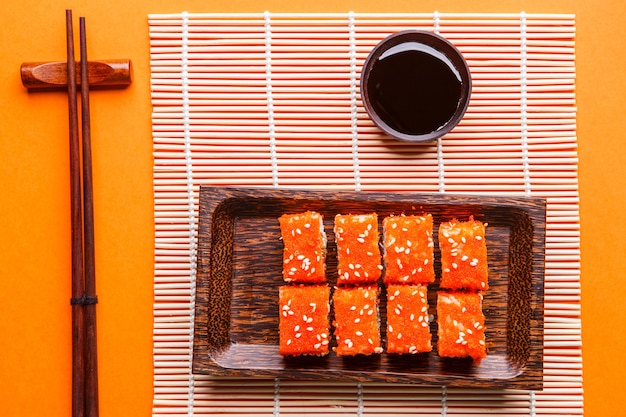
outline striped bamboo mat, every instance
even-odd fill
[[[575,21],[573,15],[501,14],[434,14],[194,14],[150,15],[152,101],[153,105],[155,251],[154,292],[154,416],[232,414],[267,416],[306,415],[390,416],[407,414],[429,416],[579,415],[583,413],[580,302],[580,258],[574,54]],[[193,334],[198,194],[199,184],[361,190],[495,194],[545,197],[548,202],[546,256],[544,388],[543,392],[449,388],[375,383],[339,383],[211,377],[190,373]],[[359,92],[360,69],[369,51],[387,35],[406,28],[436,31],[454,43],[466,57],[472,73],[474,88],[469,108],[462,122],[441,140],[426,144],[403,144],[382,135],[365,114]]]

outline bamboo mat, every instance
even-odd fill
[[[154,416],[233,414],[255,416],[320,415],[384,416],[399,415],[447,416],[576,415],[583,414],[580,302],[580,258],[574,51],[575,24],[573,15],[501,14],[434,14],[194,14],[150,15],[152,101],[153,105],[155,253],[154,288]],[[193,330],[198,193],[200,184],[330,189],[494,194],[544,197],[548,200],[545,301],[544,391],[485,390],[374,383],[340,383],[212,377],[190,373]],[[404,144],[385,137],[368,118],[362,106],[359,90],[360,69],[369,51],[389,33],[412,28],[437,31],[461,49],[471,69],[474,88],[469,108],[462,122],[441,140],[426,144]]]

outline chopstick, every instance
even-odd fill
[[[82,136],[83,154],[83,202],[84,216],[83,220],[84,248],[85,300],[85,329],[86,333],[85,364],[86,379],[85,384],[85,410],[88,417],[98,417],[98,376],[97,361],[96,306],[97,301],[95,287],[95,261],[93,193],[91,143],[90,106],[89,101],[89,77],[86,41],[86,32],[85,17],[80,17],[81,91]]]
[[[84,294],[84,279],[81,192],[79,130],[78,123],[77,95],[72,16],[72,10],[66,10],[66,27],[68,90],[69,129],[70,168],[71,227],[72,297],[71,301],[72,309],[72,417],[84,417],[85,393],[84,338],[84,311],[81,301]]]
[[[71,9],[66,11],[67,67],[70,152],[71,235],[72,273],[72,417],[98,417],[98,394],[97,349],[96,330],[95,260],[94,237],[92,163],[91,154],[91,132],[90,119],[88,62],[86,48],[85,18],[80,17],[80,53],[82,141],[82,196],[81,192],[81,162],[79,137],[78,104],[72,17]]]

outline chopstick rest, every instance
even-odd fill
[[[23,86],[30,90],[55,89],[67,89],[67,81],[68,67],[66,62],[27,62],[21,64],[20,73]],[[131,84],[132,80],[132,64],[130,60],[126,59],[117,59],[114,60],[88,61],[88,80],[90,87],[114,87],[123,88]],[[75,63],[76,84],[81,86],[81,77],[79,67],[80,63]]]

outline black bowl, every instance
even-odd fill
[[[434,140],[446,134],[460,122],[468,106],[472,87],[471,75],[465,59],[455,46],[441,36],[431,32],[411,30],[394,33],[386,38],[373,48],[363,66],[361,77],[361,94],[364,106],[368,114],[375,124],[388,135],[402,141],[423,142]]]

